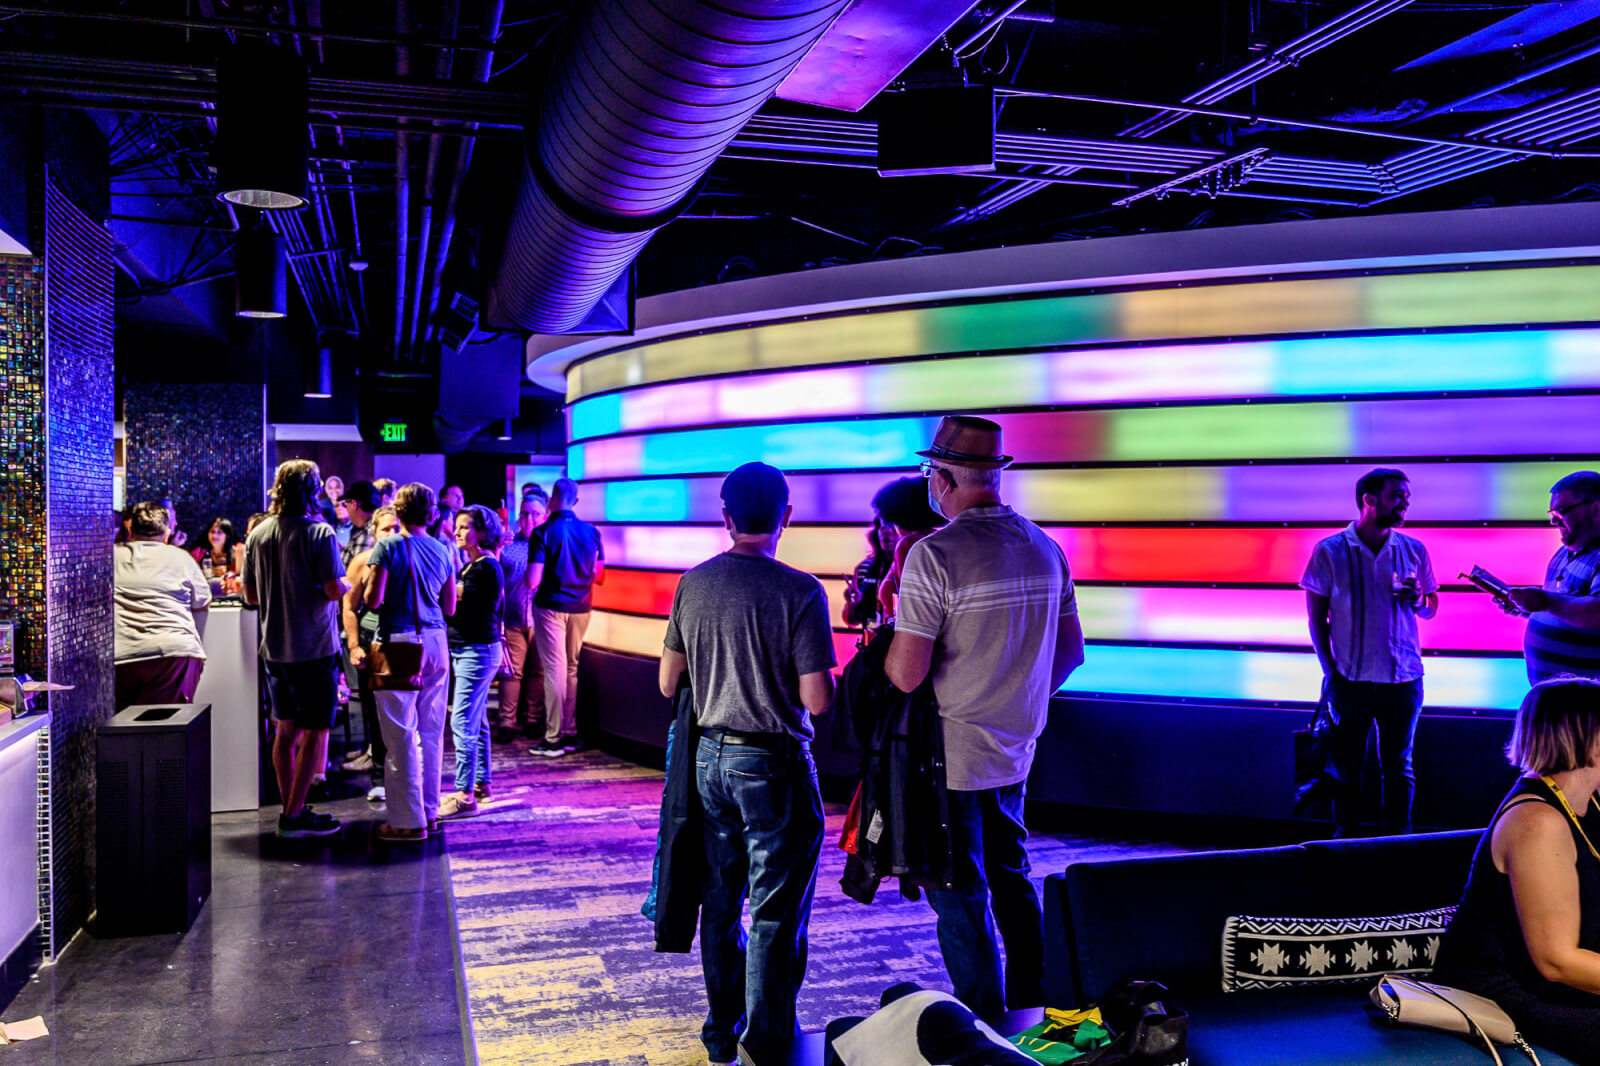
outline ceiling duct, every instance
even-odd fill
[[[565,333],[581,328],[590,311],[624,275],[650,237],[694,200],[698,184],[715,160],[847,5],[848,0],[725,0],[721,3],[597,0],[573,24],[564,47],[558,49],[526,147],[525,167],[499,268],[488,294],[488,321],[541,333]]]

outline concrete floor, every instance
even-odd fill
[[[312,1066],[377,1063],[387,1066],[468,1066],[475,1061],[463,987],[447,857],[441,842],[388,848],[371,840],[383,808],[356,799],[318,806],[346,822],[341,835],[325,840],[283,841],[272,835],[278,808],[213,817],[213,894],[187,934],[100,940],[86,932],[29,983],[3,1012],[9,1022],[42,1014],[52,1036],[0,1049],[2,1066],[145,1066],[160,1063],[226,1063],[230,1066]]]

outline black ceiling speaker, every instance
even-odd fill
[[[244,41],[220,56],[217,71],[217,131],[214,158],[219,198],[237,205],[267,210],[300,208],[307,200],[309,151],[307,69],[302,59],[291,50],[258,41]]]
[[[995,118],[993,89],[987,86],[915,88],[879,96],[877,171],[882,176],[961,173],[985,173],[995,171]]]
[[[302,357],[303,361],[304,397],[309,398],[331,398],[334,390],[334,355],[330,340],[323,338],[314,349],[310,348],[305,349]]]
[[[236,316],[250,318],[283,318],[287,312],[287,256],[284,238],[264,227],[242,229],[238,232],[235,253]]]

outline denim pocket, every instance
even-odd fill
[[[746,825],[755,828],[772,827],[786,822],[789,806],[790,784],[780,776],[744,771],[728,768],[727,781],[734,800]]]

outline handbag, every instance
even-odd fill
[[[1162,999],[1169,991],[1162,985],[1153,981],[1126,980],[1115,987],[1098,1003],[1105,1025],[1112,1035],[1111,1041],[1073,1060],[1074,1066],[1186,1066],[1189,1060],[1187,1040],[1188,1013],[1178,1008],[1166,1006]]]
[[[1396,1023],[1480,1038],[1497,1066],[1504,1066],[1495,1044],[1518,1046],[1539,1066],[1539,1060],[1533,1049],[1520,1034],[1511,1018],[1492,1000],[1462,990],[1391,974],[1383,976],[1370,993],[1370,999]]]
[[[1293,735],[1293,751],[1295,782],[1293,810],[1296,815],[1305,815],[1312,806],[1329,796],[1340,781],[1340,773],[1333,756],[1331,740],[1339,719],[1339,711],[1332,698],[1331,681],[1324,677],[1321,695],[1308,729],[1295,731]]]
[[[417,591],[420,576],[412,565],[408,567],[412,613],[418,639],[417,643],[377,640],[371,645],[368,655],[371,688],[376,691],[414,691],[423,688],[422,673],[423,648],[420,615],[420,602]],[[406,538],[408,563],[414,563],[408,538]]]

